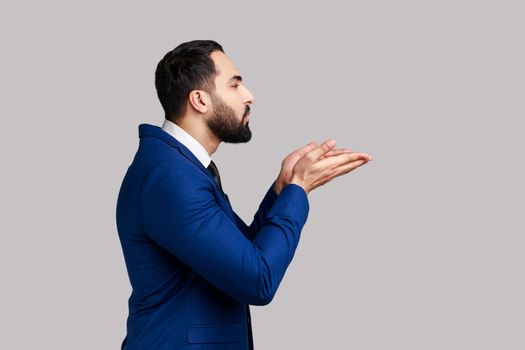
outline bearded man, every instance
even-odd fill
[[[195,40],[180,45],[166,54],[156,68],[155,83],[159,99],[165,112],[163,127],[146,124],[139,125],[139,147],[124,177],[118,196],[116,214],[117,227],[132,288],[127,321],[127,333],[122,343],[122,349],[132,350],[139,349],[254,349],[249,305],[265,305],[271,302],[293,257],[309,211],[308,195],[310,191],[370,161],[372,156],[346,149],[335,149],[335,140],[330,139],[319,145],[314,141],[292,152],[282,161],[279,175],[269,187],[250,224],[246,224],[235,212],[221,184],[218,168],[211,158],[221,142],[246,144],[253,135],[249,127],[250,107],[255,100],[234,64],[225,54],[221,45],[211,40]]]

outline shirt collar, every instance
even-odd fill
[[[201,144],[193,137],[183,129],[181,127],[167,119],[165,119],[161,129],[163,130],[175,138],[181,143],[189,149],[193,154],[203,165],[206,169],[208,167],[211,161],[211,158],[206,150],[202,144]]]

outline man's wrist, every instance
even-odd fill
[[[279,195],[283,188],[290,184],[294,184],[301,187],[305,192],[307,195],[309,192],[309,190],[304,183],[297,178],[293,178],[289,181],[285,181],[278,179],[274,182],[274,184],[273,189],[276,194]]]
[[[274,183],[273,189],[277,196],[278,195],[279,195],[283,187],[283,186],[280,180],[278,178]]]
[[[304,190],[307,195],[310,191],[305,184],[296,177],[292,177],[291,181],[288,183],[293,184],[300,186]]]

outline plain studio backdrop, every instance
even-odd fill
[[[2,221],[1,248],[0,349],[118,349],[124,336],[130,288],[115,223],[115,205],[120,184],[138,146],[139,123],[161,124],[164,116],[154,88],[154,69],[164,54],[183,42],[195,39],[216,39],[235,63],[255,97],[250,124],[254,138],[247,144],[221,144],[213,157],[220,169],[224,188],[238,214],[249,223],[267,188],[279,173],[280,162],[289,152],[309,142],[336,138],[338,145],[372,154],[376,158],[367,165],[310,193],[310,211],[297,252],[271,305],[252,308],[256,349],[525,349],[524,213],[524,96],[525,92],[524,7],[520,1],[454,1],[267,2],[157,2],[91,1],[3,2],[0,9],[1,63],[1,203]]]

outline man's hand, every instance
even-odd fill
[[[302,157],[294,162],[291,179],[289,183],[294,183],[302,187],[307,194],[314,189],[330,181],[336,177],[346,174],[373,159],[369,154],[354,152],[348,149],[333,149],[335,145],[335,140],[329,139],[319,146],[307,149],[304,153]]]
[[[297,149],[284,158],[281,164],[281,170],[279,175],[275,183],[274,190],[278,196],[281,190],[290,183],[292,176],[293,169],[298,160],[304,156],[308,152],[312,150],[317,146],[317,142],[310,142],[305,146]]]

